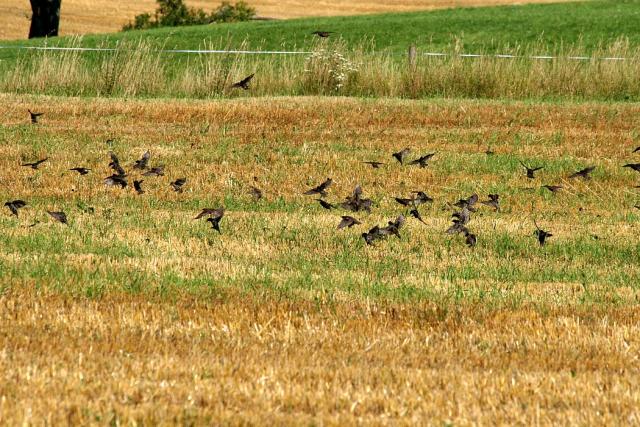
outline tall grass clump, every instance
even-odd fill
[[[418,54],[416,61],[410,65],[404,55],[373,51],[369,42],[365,41],[359,47],[349,50],[343,41],[319,40],[310,48],[310,53],[286,56],[262,54],[214,53],[187,55],[163,52],[144,41],[103,45],[113,50],[98,52],[55,51],[27,51],[12,64],[5,64],[0,71],[0,89],[6,92],[112,96],[168,96],[200,98],[273,95],[328,95],[417,98],[438,97],[598,100],[640,100],[640,50],[622,38],[613,44],[600,46],[589,57],[578,60],[584,50],[580,43],[568,46],[546,46],[540,43],[523,46],[505,47],[504,52],[515,56],[509,58],[493,56],[463,57],[464,47],[460,41],[453,43],[444,56],[435,57]],[[221,40],[216,43],[205,43],[201,48],[209,50],[261,50],[244,42],[238,45],[229,40]],[[256,74],[249,91],[232,88],[232,83],[250,74]],[[537,55],[554,55],[555,59],[535,59]],[[73,45],[79,46],[82,39],[77,39]]]

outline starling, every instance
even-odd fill
[[[138,169],[142,170],[147,169],[149,160],[150,158],[150,152],[146,151],[139,160],[136,160],[133,166],[134,169]]]
[[[404,164],[404,161],[411,151],[409,148],[404,148],[404,149],[391,155],[402,165]]]
[[[123,176],[127,174],[121,166],[118,157],[112,152],[109,153],[111,160],[110,164],[109,162],[109,167],[115,171],[117,176],[118,175]]]
[[[137,194],[140,195],[144,194],[146,192],[142,189],[141,184],[145,181],[143,180],[134,180],[134,188]]]
[[[475,211],[474,206],[477,202],[479,197],[478,196],[478,195],[474,193],[469,197],[466,199],[460,199],[453,205],[460,208],[468,208],[469,211],[473,212]]]
[[[233,84],[231,88],[241,88],[245,90],[248,90],[250,81],[253,79],[254,75],[255,74],[251,74],[240,81]]]
[[[92,170],[87,168],[81,167],[73,167],[75,168],[71,168],[70,171],[75,171],[79,173],[81,175],[85,175],[87,174]]]
[[[34,124],[38,123],[38,118],[44,114],[45,113],[35,113],[28,109],[28,111],[30,115],[31,123]]]
[[[396,197],[395,200],[398,203],[403,206],[413,206],[415,202],[415,199],[413,198],[404,198]]]
[[[520,164],[526,169],[526,175],[528,179],[534,179],[535,177],[535,172],[544,168],[543,166],[539,167],[532,168],[526,165],[521,161],[520,160]]]
[[[421,216],[417,208],[414,207],[409,213],[412,216],[421,222],[426,225],[426,223]]]
[[[640,152],[640,146],[639,146],[635,148],[632,153]]]
[[[315,35],[321,38],[328,38],[334,32],[326,31],[314,31],[314,32],[310,34]]]
[[[342,208],[356,212],[363,210],[369,212],[371,211],[371,207],[374,202],[370,199],[366,198],[362,198],[362,189],[360,185],[356,185],[352,194],[352,195],[346,197],[344,203],[343,201],[340,205]]]
[[[350,216],[341,216],[342,219],[337,228],[338,229],[346,228],[350,228],[356,225],[362,224],[361,223],[361,222],[354,218]]]
[[[592,166],[585,168],[569,176],[570,179],[580,177],[584,179],[590,179],[590,173],[591,173],[595,170],[595,166]]]
[[[314,200],[318,201],[323,208],[328,210],[335,209],[335,206],[321,199],[316,199]]]
[[[495,153],[489,146],[485,152],[486,155],[490,156],[495,154]]]
[[[640,172],[640,163],[634,163],[636,164],[629,163],[631,164],[626,164],[622,167],[629,168],[630,168],[636,171]]]
[[[127,186],[126,175],[114,174],[104,179],[104,181],[105,185],[114,186],[118,185],[122,188],[124,188]]]
[[[557,185],[544,185],[540,188],[544,188],[550,191],[555,194],[557,192],[562,189],[563,189],[563,186]]]
[[[251,186],[249,192],[250,195],[257,201],[263,198],[263,192],[258,188],[254,186]]]
[[[466,224],[470,221],[470,211],[468,207],[464,206],[459,212],[455,212],[452,214],[453,220],[453,224],[446,231],[447,234],[455,234],[465,232],[466,228]]]
[[[324,197],[327,195],[326,190],[332,183],[332,179],[331,178],[327,178],[324,182],[317,186],[303,193],[303,195],[311,195],[318,194],[322,197]]]
[[[372,168],[376,169],[381,168],[379,167],[383,165],[386,163],[374,161],[365,161],[362,163],[370,165]]]
[[[15,200],[13,201],[7,202],[3,205],[5,206],[10,210],[13,215],[18,216],[18,210],[24,207],[27,203],[22,200]]]
[[[534,231],[534,235],[536,235],[538,239],[540,246],[544,246],[547,238],[554,236],[550,232],[540,229],[535,221],[534,222],[535,227],[536,225],[536,230]]]
[[[223,217],[225,211],[224,207],[220,208],[214,208],[216,209],[208,208],[204,208],[194,219],[196,220],[204,217],[207,216],[215,218],[222,218],[222,215]]]
[[[477,242],[477,238],[475,234],[471,233],[468,229],[464,228],[463,232],[465,236],[465,242],[469,247],[473,247],[475,246]]]
[[[144,173],[143,172],[143,176],[164,176],[164,166],[158,166],[160,167],[156,167],[152,168]]]
[[[186,178],[178,178],[180,179],[176,179],[174,182],[170,183],[171,186],[175,192],[182,193],[183,191],[182,187],[186,182]]]
[[[429,202],[433,202],[433,198],[429,197],[427,194],[422,191],[413,191],[412,194],[415,194],[414,203],[415,206]]]
[[[393,221],[389,221],[387,227],[381,228],[380,231],[383,235],[388,235],[392,234],[399,238],[400,238],[399,229],[403,226],[405,221],[405,217],[401,214]]]
[[[420,157],[419,158],[408,163],[410,165],[419,165],[420,168],[426,168],[428,165],[428,161],[437,153],[431,153]]]
[[[63,224],[67,224],[68,226],[67,218],[65,213],[61,211],[59,212],[47,211],[48,214],[57,221]]]
[[[48,158],[46,158],[30,163],[25,163],[20,165],[26,167],[31,167],[32,169],[37,170],[42,163],[48,160]]]
[[[383,237],[383,235],[379,227],[380,226],[375,226],[367,232],[362,233],[361,235],[367,245],[373,245],[374,241]]]
[[[481,203],[490,207],[493,207],[496,212],[500,211],[499,210],[499,195],[497,194],[489,194],[488,196],[489,200],[481,201]]]

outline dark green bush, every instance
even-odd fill
[[[190,8],[185,5],[183,0],[157,0],[158,6],[153,16],[148,13],[141,14],[136,16],[133,21],[123,27],[123,30],[143,29],[192,25],[199,25],[215,23],[246,21],[255,17],[255,10],[242,0],[232,5],[227,1],[223,1],[215,10],[208,14],[202,9]]]

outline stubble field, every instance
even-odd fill
[[[638,173],[621,167],[640,158],[630,152],[640,144],[636,128],[640,110],[635,104],[565,104],[488,101],[359,100],[346,98],[270,98],[205,101],[87,99],[2,95],[0,105],[0,190],[3,200],[24,199],[27,203],[16,218],[4,207],[0,251],[0,365],[4,376],[0,390],[0,419],[12,423],[45,418],[53,422],[205,422],[209,421],[350,424],[366,421],[544,423],[624,423],[638,421],[638,288],[640,268]],[[327,211],[303,192],[329,177],[334,180],[326,200],[339,203],[358,183],[374,202],[373,213],[350,213],[364,223],[351,229],[335,230],[343,211]],[[359,234],[407,212],[393,200],[416,190],[424,190],[435,202],[418,207],[426,224],[409,217],[400,234],[367,247]],[[501,212],[479,205],[468,226],[479,237],[476,247],[466,247],[463,236],[446,235],[454,202],[475,192],[483,201],[490,192],[500,194]],[[145,194],[137,195],[130,183],[140,175],[130,165],[149,149],[151,166],[165,165],[165,177],[142,177]],[[117,154],[128,173],[130,185],[123,189],[106,186],[110,150]],[[436,152],[428,168],[398,165],[390,153],[410,147],[411,157]],[[206,222],[193,219],[203,207],[227,207],[219,235]],[[534,236],[534,221],[554,234],[542,248]],[[568,175],[586,166],[596,166],[591,180],[569,179]],[[66,211],[70,225],[55,223],[44,211]],[[46,112],[38,125],[29,124],[26,108]],[[545,167],[529,180],[519,162]],[[168,183],[184,176],[184,192],[174,193]],[[19,164],[48,157],[38,171]],[[86,177],[67,170],[77,165],[93,169]],[[265,195],[257,202],[247,193],[252,184]],[[545,183],[564,186],[556,195],[539,187]],[[387,163],[378,170],[361,163],[368,159]]]

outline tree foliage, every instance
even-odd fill
[[[255,17],[255,9],[243,1],[239,1],[234,4],[224,0],[215,10],[208,14],[201,8],[191,8],[186,6],[183,0],[157,0],[158,7],[153,15],[147,13],[141,14],[136,16],[133,21],[123,27],[123,30],[144,29],[193,25],[199,25],[215,23],[245,21],[250,20]]]

